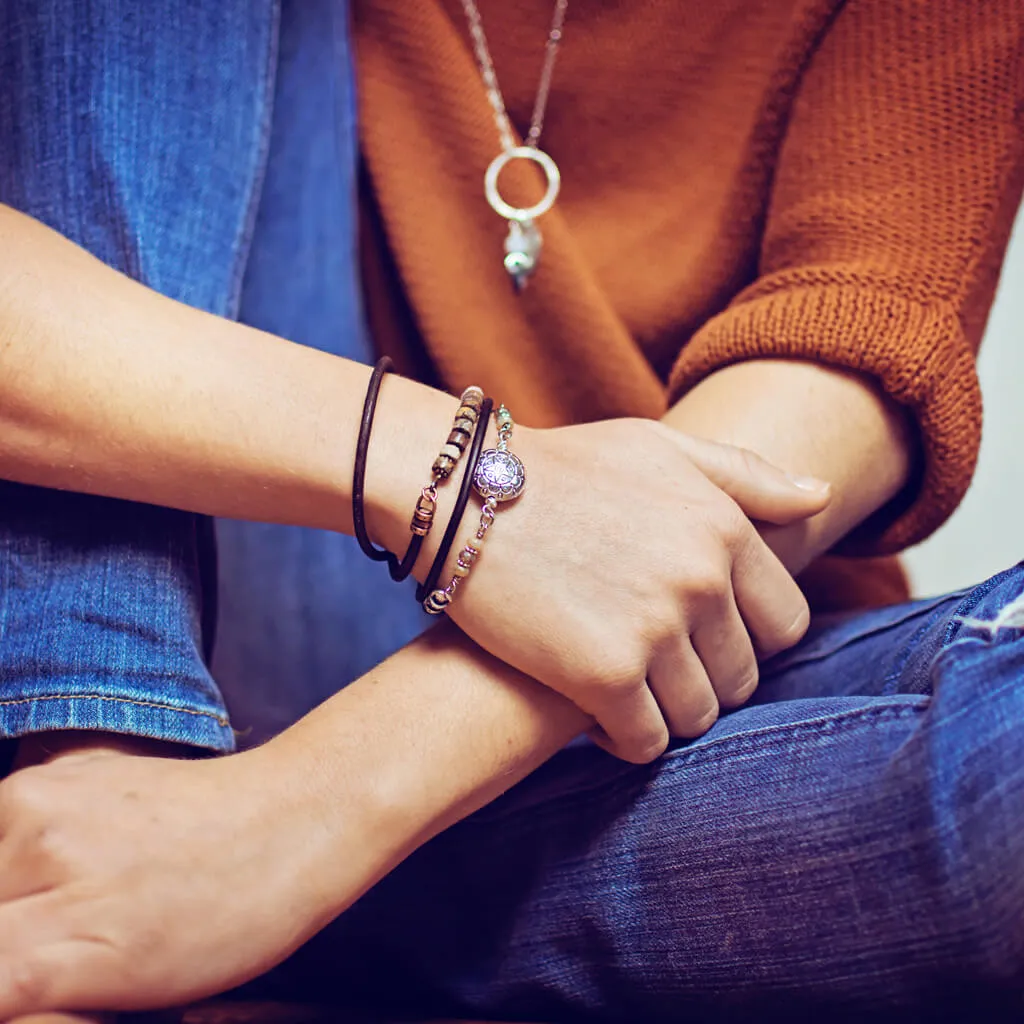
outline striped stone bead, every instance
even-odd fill
[[[477,386],[471,386],[464,391],[461,396],[461,400],[462,404],[472,407],[478,412],[482,406],[484,395],[482,389]]]
[[[460,453],[464,452],[470,438],[470,432],[459,428],[453,428],[447,440],[447,445],[454,445],[459,448]]]
[[[460,406],[456,412],[455,418],[456,422],[461,419],[469,419],[474,425],[479,417],[479,407],[474,407],[464,403]]]

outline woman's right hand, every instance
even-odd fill
[[[758,660],[795,644],[806,630],[810,615],[801,591],[751,523],[752,519],[786,525],[821,511],[829,501],[828,486],[810,480],[798,483],[751,452],[691,437],[655,421],[621,419],[541,431],[517,427],[510,447],[525,463],[528,483],[521,499],[500,508],[477,565],[449,609],[450,616],[469,636],[493,654],[564,695],[598,721],[594,739],[625,760],[645,763],[662,753],[670,736],[697,737],[713,725],[721,707],[736,707],[749,698],[758,683]],[[476,516],[470,507],[457,546],[475,533]]]

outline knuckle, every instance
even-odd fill
[[[616,702],[626,701],[632,698],[646,685],[643,675],[631,674],[624,674],[606,683],[602,688],[603,694]]]
[[[583,685],[583,690],[591,697],[601,701],[625,699],[633,695],[645,684],[646,664],[645,651],[620,648],[615,651],[608,651],[603,656],[591,657],[591,666]]]
[[[45,813],[47,798],[47,788],[34,769],[24,769],[10,776],[0,784],[0,808],[7,819],[19,820]]]
[[[19,1016],[44,1008],[50,983],[48,973],[36,959],[29,955],[23,954],[17,959],[0,966],[0,1004],[12,1008],[12,1016]]]
[[[759,683],[759,672],[756,664],[755,664],[739,677],[736,683],[730,690],[727,699],[721,702],[729,707],[738,707],[746,703],[754,693]]]
[[[645,738],[638,742],[629,752],[625,759],[637,764],[647,764],[655,760],[663,754],[668,746],[669,738],[668,730],[664,729]]]
[[[37,868],[46,867],[50,872],[68,868],[75,859],[76,844],[71,841],[65,829],[59,823],[48,822],[37,825],[32,834],[30,848]]]
[[[774,654],[794,646],[801,640],[808,630],[810,623],[810,613],[808,603],[801,597],[793,609],[786,625],[780,627],[771,639],[770,653]]]
[[[687,574],[686,589],[690,602],[699,605],[719,605],[731,591],[731,579],[726,566],[709,559],[704,559],[691,566]]]
[[[687,723],[683,723],[678,733],[681,738],[694,739],[704,735],[718,720],[720,711],[718,703],[716,702],[703,712],[697,715]]]
[[[752,539],[753,531],[753,525],[736,502],[722,495],[724,499],[715,510],[715,520],[719,533],[730,550],[735,551],[745,549]]]

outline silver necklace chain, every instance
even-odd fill
[[[517,291],[521,291],[537,267],[542,247],[542,238],[535,220],[551,209],[560,190],[561,176],[555,161],[539,147],[556,58],[561,40],[569,0],[556,0],[551,25],[546,42],[544,60],[529,129],[522,145],[517,145],[513,129],[499,85],[478,9],[475,0],[461,0],[476,57],[501,141],[502,151],[490,164],[485,175],[484,190],[489,205],[508,222],[508,234],[505,241],[504,266]],[[524,159],[537,164],[545,176],[547,188],[543,198],[532,207],[515,207],[506,202],[499,189],[498,178],[503,168],[511,161]]]
[[[474,0],[461,0],[469,28],[476,57],[487,92],[503,147],[507,151],[516,147],[511,124],[497,78],[478,9]],[[526,146],[537,147],[540,138],[556,59],[562,36],[562,31],[568,6],[568,0],[556,0],[552,21],[545,47],[545,55],[529,130],[524,142]]]

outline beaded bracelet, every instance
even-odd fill
[[[423,603],[431,592],[435,589],[441,572],[446,562],[465,512],[473,486],[476,471],[483,449],[492,407],[492,399],[485,398],[467,457],[466,471],[461,482],[452,513],[433,561],[425,579],[417,588],[415,594],[417,602]]]
[[[441,615],[453,599],[459,587],[468,576],[478,559],[489,531],[493,524],[498,503],[518,498],[525,488],[525,468],[521,460],[508,449],[514,426],[510,412],[502,404],[495,414],[498,431],[498,443],[496,448],[484,451],[473,469],[473,486],[484,502],[476,534],[460,551],[453,574],[446,587],[432,590],[422,603],[427,614]]]
[[[472,386],[463,391],[448,438],[435,459],[431,469],[431,482],[423,488],[415,506],[410,524],[411,540],[400,563],[394,556],[388,558],[389,571],[392,579],[398,582],[405,580],[412,572],[426,537],[431,530],[436,509],[437,495],[437,486],[450,476],[465,451],[478,420],[484,397],[483,391],[478,386]]]

